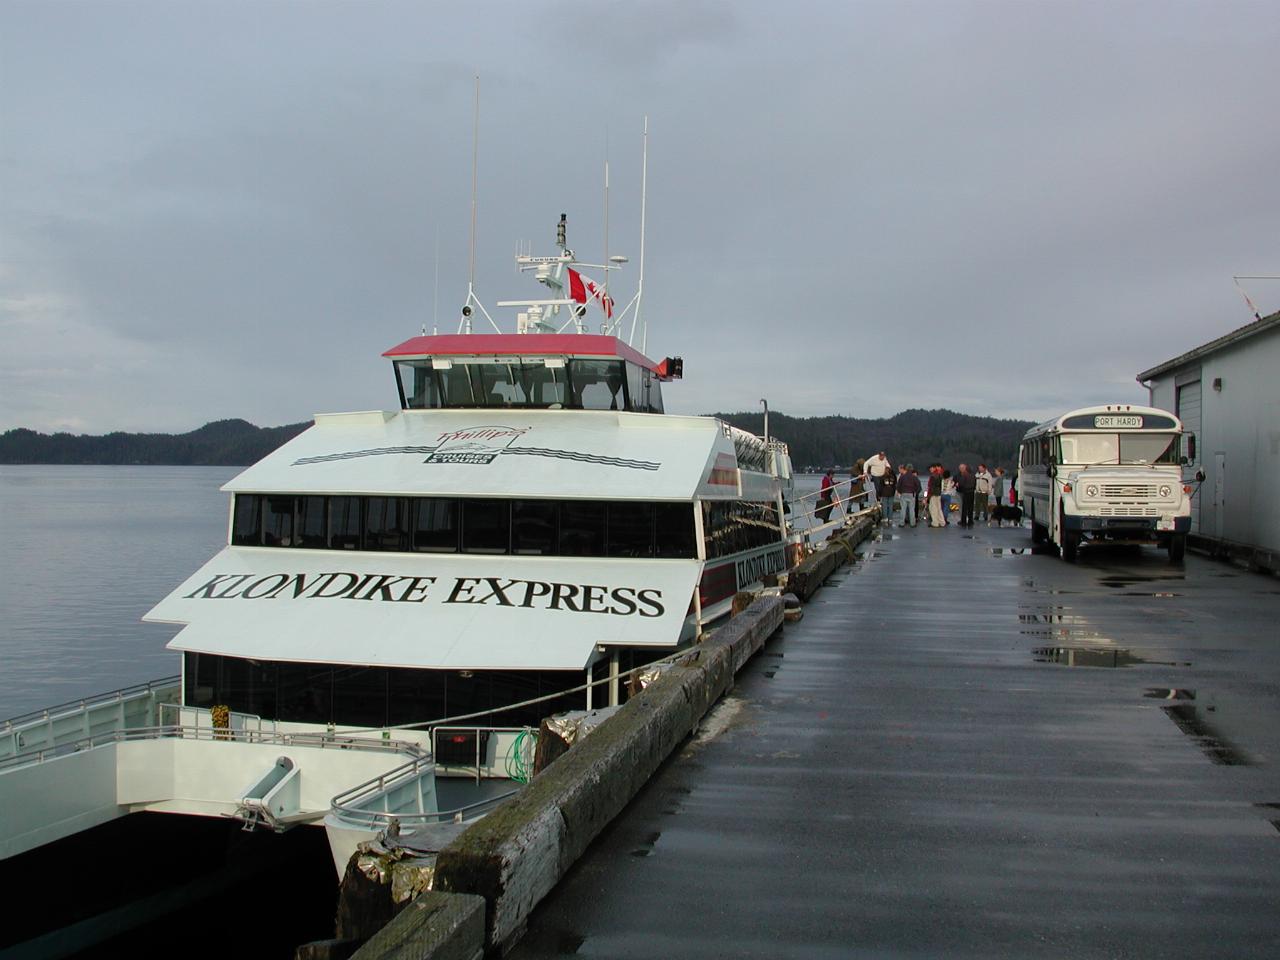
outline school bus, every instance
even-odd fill
[[[1195,439],[1176,416],[1155,408],[1127,405],[1107,405],[1076,409],[1034,427],[1025,434],[1019,450],[1018,501],[1031,522],[1032,540],[1036,544],[1053,543],[1067,562],[1075,562],[1082,545],[1102,542],[1156,545],[1168,551],[1170,563],[1182,563],[1191,522],[1192,486],[1183,482],[1182,467],[1195,458]]]

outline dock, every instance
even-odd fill
[[[1027,529],[895,529],[865,543],[856,562],[839,569],[805,607],[805,618],[775,634],[737,676],[736,685],[534,911],[511,957],[1022,957],[1280,956],[1280,581],[1192,554],[1180,568],[1151,548],[1086,551],[1075,566],[1031,546]]]

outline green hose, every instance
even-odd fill
[[[526,728],[517,735],[511,749],[506,758],[506,773],[511,780],[523,784],[529,783],[532,776],[532,760],[536,746],[538,735],[536,731]]]

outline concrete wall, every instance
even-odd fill
[[[1199,492],[1199,524],[1195,534],[1232,544],[1280,554],[1280,374],[1280,328],[1274,328],[1208,354],[1181,371],[1171,371],[1151,381],[1151,405],[1176,412],[1176,380],[1200,367],[1202,421],[1197,440],[1197,469],[1202,469],[1207,477]],[[1221,379],[1221,390],[1213,388],[1215,379]]]

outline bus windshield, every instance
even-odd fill
[[[1152,434],[1124,433],[1092,433],[1064,434],[1060,437],[1061,453],[1060,462],[1067,464],[1176,464],[1180,462],[1180,435],[1170,433]]]

